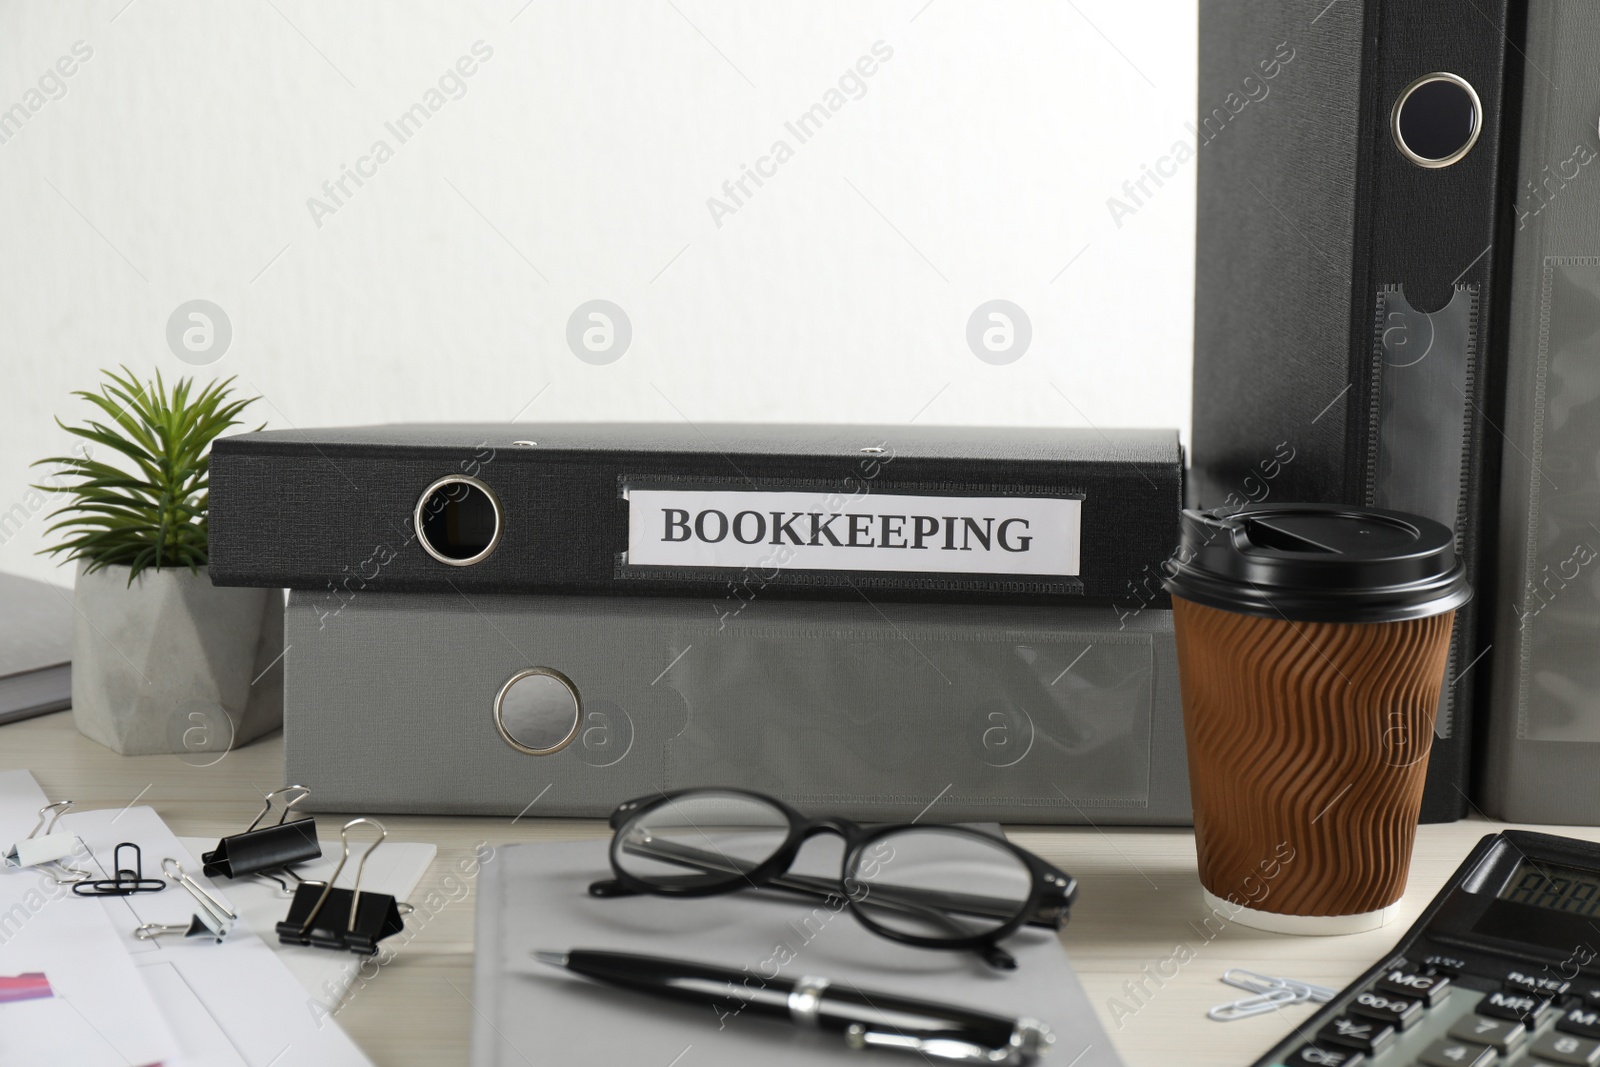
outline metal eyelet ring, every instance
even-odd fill
[[[432,482],[420,495],[413,511],[413,528],[417,538],[425,552],[434,559],[447,565],[460,567],[469,566],[480,562],[494,552],[501,539],[504,515],[500,501],[494,491],[481,480],[463,475],[449,475]],[[482,494],[490,504],[493,515],[493,531],[487,545],[474,554],[464,557],[449,556],[431,543],[425,528],[424,520],[430,502],[439,491],[453,485],[460,485]]]
[[[1483,110],[1481,100],[1472,85],[1460,76],[1447,72],[1433,72],[1422,76],[1410,83],[1398,96],[1391,112],[1390,123],[1392,137],[1399,151],[1411,162],[1423,168],[1438,169],[1448,167],[1464,158],[1476,144],[1483,127]],[[1420,89],[1441,84],[1452,86],[1460,91],[1471,112],[1470,132],[1464,140],[1441,156],[1424,155],[1407,141],[1402,130],[1406,109]]]
[[[568,677],[553,668],[535,667],[516,672],[499,690],[493,704],[494,721],[499,734],[508,745],[527,755],[544,756],[555,754],[570,745],[579,735],[583,718],[582,700],[577,687]],[[567,724],[570,716],[570,724],[563,733],[557,734],[560,727]],[[514,696],[513,691],[519,688],[523,690],[522,696]]]

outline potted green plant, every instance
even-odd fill
[[[140,382],[126,366],[121,375],[107,370],[99,391],[73,393],[99,410],[81,425],[57,424],[90,444],[71,457],[53,457],[37,462],[57,469],[39,490],[66,494],[71,500],[50,515],[62,540],[45,551],[77,562],[72,693],[75,722],[81,733],[124,755],[181,753],[197,761],[215,761],[232,748],[282,725],[282,593],[278,590],[215,587],[209,580],[207,519],[209,446],[255,399],[231,399],[232,378],[195,391],[192,380]]]

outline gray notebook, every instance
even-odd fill
[[[589,882],[610,876],[607,839],[503,846],[481,868],[474,989],[473,1067],[676,1065],[680,1067],[769,1067],[937,1063],[904,1053],[850,1051],[838,1035],[795,1028],[780,1021],[662,1000],[596,983],[532,959],[534,949],[592,948],[689,959],[790,978],[811,975],[852,981],[865,988],[954,1003],[1013,1016],[1031,1016],[1048,1023],[1058,1038],[1042,1067],[1118,1067],[1122,1064],[1075,975],[1059,939],[1047,930],[1025,930],[1004,943],[1020,963],[1016,971],[996,972],[970,953],[931,951],[903,946],[868,932],[849,913],[782,895],[748,892],[708,898],[672,900],[653,897],[598,899],[586,895]],[[795,869],[817,874],[839,871],[840,844],[822,837],[808,842]]]
[[[70,665],[74,627],[71,591],[38,581],[0,572],[0,724],[71,706],[71,682]]]

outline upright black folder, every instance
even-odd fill
[[[1191,502],[1210,507],[1272,499],[1362,503],[1421,513],[1454,528],[1478,597],[1458,614],[1422,813],[1427,821],[1453,820],[1466,812],[1474,686],[1487,678],[1476,621],[1492,614],[1480,562],[1491,559],[1505,316],[1495,308],[1510,249],[1505,196],[1514,170],[1524,4],[1518,0],[1202,0],[1200,26],[1196,347]]]
[[[210,573],[216,584],[291,587],[346,598],[367,590],[654,594],[747,599],[783,595],[955,600],[1104,601],[1109,610],[1132,612],[1168,602],[1159,589],[1160,565],[1175,546],[1184,467],[1175,431],[700,424],[467,424],[260,432],[218,439],[211,452]]]

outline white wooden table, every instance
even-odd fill
[[[1243,994],[1219,983],[1221,972],[1235,966],[1341,987],[1387,950],[1482,834],[1502,828],[1478,815],[1458,823],[1421,827],[1401,917],[1384,931],[1333,938],[1302,938],[1262,933],[1212,920],[1199,892],[1192,833],[1177,829],[1013,828],[1011,837],[1079,878],[1080,894],[1062,938],[1104,1023],[1129,1067],[1243,1067],[1311,1011],[1310,1005],[1223,1025],[1206,1019],[1208,1007]],[[72,797],[80,810],[151,804],[179,835],[220,836],[243,828],[259,810],[261,794],[282,784],[281,734],[238,749],[211,767],[193,767],[176,756],[120,757],[75,733],[69,712],[0,727],[0,769],[27,767],[52,799]],[[387,1067],[464,1064],[468,1056],[475,897],[457,892],[423,922],[409,921],[414,937],[375,978],[354,993],[337,1018],[377,1064]],[[599,836],[608,832],[598,820],[383,817],[393,840],[433,842],[440,855],[412,900],[420,900],[482,840],[493,844]],[[1599,842],[1600,828],[1545,828]]]

